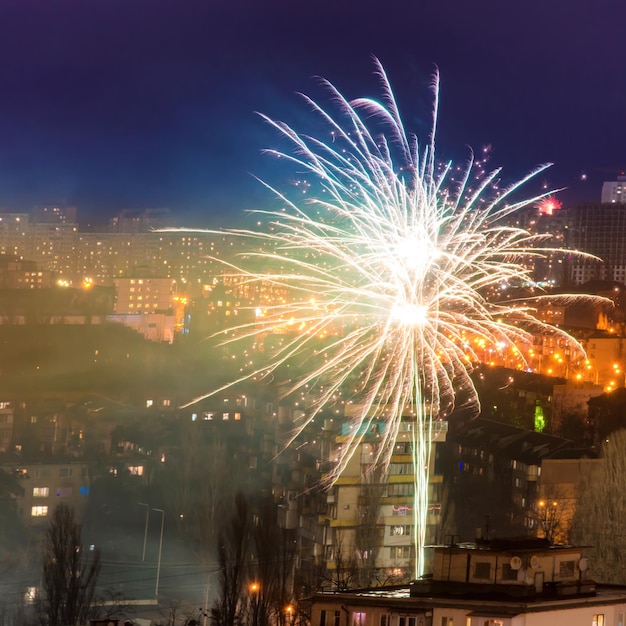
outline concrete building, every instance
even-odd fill
[[[59,503],[63,503],[71,507],[76,511],[78,519],[82,519],[89,495],[90,487],[88,463],[84,462],[71,462],[67,461],[55,463],[33,462],[27,463],[11,462],[0,465],[1,469],[16,477],[24,491],[23,495],[16,497],[17,511],[20,518],[27,527],[34,526],[42,526],[46,524],[54,509]]]
[[[586,578],[587,562],[581,549],[550,547],[538,540],[496,542],[442,546],[435,548],[433,577],[417,581],[406,587],[385,587],[338,593],[317,593],[312,598],[311,626],[551,626],[558,623],[573,626],[623,626],[626,613],[626,590],[621,587],[600,586]]]
[[[114,282],[116,290],[116,298],[114,306],[114,314],[125,315],[140,313],[153,313],[169,311],[174,308],[175,280],[171,278],[144,278],[117,278]]]
[[[622,204],[589,204],[563,209],[567,222],[565,237],[565,247],[572,250],[579,250],[597,257],[597,259],[574,257],[568,259],[567,273],[569,281],[577,285],[592,280],[605,280],[626,283],[626,210]]]
[[[453,518],[449,523],[455,534],[464,539],[470,538],[535,534],[537,521],[536,504],[539,497],[538,485],[541,477],[541,466],[543,459],[551,457],[570,444],[567,440],[503,423],[478,417],[470,420],[451,420],[447,444],[444,449],[447,457],[443,462],[447,492],[443,504],[443,512]],[[452,514],[444,510],[449,502]]]
[[[48,288],[53,285],[53,275],[51,271],[47,270],[40,270],[35,262],[31,261],[27,261],[11,255],[0,255],[0,288],[5,289],[19,289]]]
[[[555,458],[543,460],[541,466],[541,477],[539,485],[538,514],[537,532],[539,536],[548,536],[553,543],[564,544],[569,543],[569,532],[576,509],[579,493],[578,493],[582,475],[597,472],[604,460],[593,458]]]
[[[373,464],[380,434],[387,425],[383,421],[370,424],[371,431],[364,435],[358,449],[327,495],[328,510],[320,519],[325,528],[325,566],[328,571],[336,570],[340,560],[356,552],[361,565],[373,580],[409,580],[414,572],[416,531],[414,516],[414,501],[415,479],[412,456],[412,429],[416,424],[408,418],[400,426],[387,474],[380,476]],[[430,459],[429,504],[426,533],[426,545],[431,545],[439,540],[443,476],[436,469],[436,445],[446,442],[447,422],[435,422],[432,434],[433,452]],[[353,435],[348,421],[344,421],[339,428],[327,423],[327,461],[332,467]],[[426,554],[427,562],[431,555]]]
[[[601,203],[626,204],[626,174],[622,171],[615,181],[605,181],[602,186],[601,199]]]

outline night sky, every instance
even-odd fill
[[[274,200],[252,175],[273,183],[289,176],[262,149],[281,145],[274,132],[254,113],[258,110],[304,131],[311,128],[308,110],[295,93],[301,91],[324,98],[315,76],[328,78],[349,98],[379,94],[370,56],[376,55],[385,66],[396,91],[406,126],[424,137],[428,130],[431,102],[429,84],[436,65],[442,74],[438,149],[440,156],[464,163],[470,149],[491,145],[491,164],[504,166],[505,177],[518,178],[540,163],[555,162],[540,183],[569,188],[560,195],[564,203],[599,200],[602,180],[611,180],[626,164],[626,86],[625,55],[626,4],[621,0],[532,0],[525,2],[482,0],[168,0],[1,0],[0,13],[0,208],[25,211],[38,204],[61,203],[77,205],[81,218],[101,219],[123,208],[166,207],[197,224],[229,226],[244,209],[269,207]]]

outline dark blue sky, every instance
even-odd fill
[[[399,98],[407,128],[424,133],[430,107],[428,85],[435,64],[441,69],[440,155],[463,162],[468,147],[493,146],[492,164],[504,166],[507,177],[518,178],[539,163],[555,161],[546,178],[550,186],[570,188],[561,197],[567,202],[599,199],[601,183],[626,165],[626,72],[622,71],[626,4],[621,0],[530,0],[526,2],[479,0],[189,0],[1,0],[0,13],[0,207],[14,211],[49,202],[75,203],[81,216],[109,215],[124,207],[167,207],[182,214],[196,214],[199,221],[228,226],[242,210],[268,204],[273,199],[253,178],[252,173],[273,182],[286,175],[260,150],[277,145],[277,138],[253,112],[260,111],[307,129],[307,109],[294,92],[321,94],[312,76],[324,75],[349,97],[378,94],[370,56],[377,55],[386,67]]]

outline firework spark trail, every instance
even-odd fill
[[[433,133],[424,149],[405,131],[383,67],[376,62],[383,89],[382,104],[367,98],[349,102],[328,82],[335,115],[305,96],[306,101],[330,128],[332,143],[297,133],[284,123],[262,117],[292,143],[293,153],[269,151],[314,177],[322,191],[304,207],[266,184],[286,208],[261,212],[272,226],[268,232],[245,230],[226,231],[252,244],[239,260],[226,264],[230,276],[251,283],[270,282],[290,289],[290,301],[267,306],[265,316],[235,329],[233,341],[284,331],[286,320],[296,319],[306,330],[292,335],[258,368],[205,397],[240,382],[275,372],[280,366],[310,354],[318,334],[334,336],[324,348],[325,361],[290,383],[289,391],[304,390],[314,399],[299,432],[350,383],[359,408],[351,419],[351,434],[330,477],[331,482],[341,474],[374,420],[386,422],[374,461],[388,466],[404,417],[411,417],[414,467],[415,576],[424,574],[429,472],[435,421],[450,414],[457,389],[465,390],[478,410],[478,400],[470,377],[471,363],[480,360],[467,338],[478,337],[510,347],[531,342],[533,331],[552,332],[576,343],[562,331],[538,320],[529,304],[491,301],[489,292],[500,283],[532,281],[523,261],[551,250],[542,244],[544,238],[503,224],[503,220],[522,207],[539,201],[546,193],[520,202],[509,201],[519,187],[548,166],[542,166],[509,188],[493,192],[500,170],[485,174],[473,190],[468,185],[476,170],[471,160],[455,190],[449,186],[450,164],[436,174]],[[437,99],[435,95],[433,130],[436,122]],[[560,296],[564,301],[578,296]]]

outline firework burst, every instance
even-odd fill
[[[282,205],[281,210],[261,212],[268,224],[266,231],[230,230],[230,235],[246,239],[246,253],[228,265],[227,273],[240,282],[269,282],[289,290],[284,302],[267,305],[253,323],[238,327],[229,342],[271,333],[283,333],[284,340],[259,368],[246,373],[235,383],[276,372],[284,365],[307,359],[301,376],[289,382],[289,392],[306,390],[312,401],[299,428],[303,430],[319,411],[349,390],[353,402],[350,434],[330,480],[339,476],[374,422],[384,424],[374,463],[388,465],[403,419],[412,425],[414,471],[415,575],[423,575],[430,457],[438,422],[451,412],[459,388],[478,409],[478,400],[470,377],[471,365],[481,360],[472,337],[511,348],[530,342],[536,331],[564,334],[536,319],[533,307],[522,302],[498,302],[493,298],[499,284],[530,281],[527,259],[544,251],[541,237],[507,224],[507,217],[523,206],[539,202],[544,194],[520,201],[513,199],[520,185],[546,168],[542,166],[509,188],[498,189],[499,170],[478,172],[472,159],[454,180],[451,166],[435,165],[434,130],[424,146],[406,132],[382,65],[375,64],[382,86],[382,100],[362,99],[348,101],[330,84],[332,112],[305,96],[307,104],[328,125],[330,142],[300,134],[284,123],[263,117],[290,142],[292,150],[271,153],[291,163],[309,181],[305,200],[295,200],[271,187]],[[312,357],[321,336],[326,337],[322,356]],[[436,126],[438,85],[434,85],[433,130]],[[284,333],[288,325],[299,332]]]

